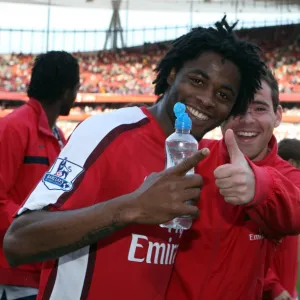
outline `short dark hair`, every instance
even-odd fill
[[[79,66],[77,60],[70,54],[64,51],[52,51],[42,54],[36,57],[32,70],[31,78],[27,92],[28,97],[33,98],[41,102],[45,102],[49,103],[49,101],[57,100],[66,90],[75,88],[79,81]]]
[[[296,161],[300,161],[300,141],[297,139],[289,139],[288,138],[281,140],[278,144],[278,155],[283,159],[287,161],[287,160],[292,159]]]
[[[274,112],[276,112],[278,108],[280,100],[279,99],[279,91],[278,82],[276,79],[274,74],[271,69],[267,68],[266,69],[266,74],[262,75],[261,80],[265,81],[269,86],[271,90],[272,100]]]
[[[199,27],[193,29],[188,33],[173,41],[172,46],[160,62],[155,70],[157,72],[157,76],[153,83],[155,84],[155,94],[160,95],[165,93],[169,86],[167,80],[170,73],[174,67],[177,73],[183,66],[186,61],[193,60],[200,56],[203,52],[212,51],[221,54],[224,58],[229,60],[237,66],[241,74],[241,78],[240,91],[235,104],[231,112],[232,115],[237,115],[245,113],[249,103],[253,100],[255,92],[261,87],[261,77],[265,71],[265,63],[260,59],[261,49],[256,45],[244,40],[240,40],[233,32],[236,22],[231,26],[227,25],[226,14],[221,21],[215,23],[215,28],[211,27],[207,28]]]

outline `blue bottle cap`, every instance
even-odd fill
[[[185,113],[186,109],[186,107],[183,103],[179,102],[177,102],[174,106],[173,110],[175,114],[176,117],[178,117],[184,113]]]
[[[187,130],[191,130],[192,126],[192,122],[188,115],[185,111],[186,110],[186,106],[182,103],[179,102],[175,104],[173,109],[176,116],[175,127],[175,129]]]

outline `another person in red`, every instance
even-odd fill
[[[230,117],[222,126],[224,139],[219,141],[205,140],[200,141],[200,148],[207,146],[210,150],[210,155],[197,166],[196,170],[203,178],[203,187],[199,203],[200,217],[196,219],[191,229],[185,233],[176,260],[168,291],[167,300],[178,299],[182,300],[207,299],[236,300],[242,299],[253,300],[261,300],[262,296],[266,263],[269,259],[270,241],[266,238],[279,239],[288,234],[297,234],[300,230],[300,170],[296,169],[277,155],[277,144],[273,132],[274,128],[280,125],[283,110],[279,104],[278,84],[272,73],[268,71],[266,76],[262,76],[262,88],[256,94],[253,101],[249,106],[247,113],[236,117]],[[250,166],[256,177],[255,182],[251,184]]]
[[[79,125],[58,158],[23,205],[4,240],[6,254],[11,264],[17,265],[29,262],[56,259],[44,263],[38,299],[69,300],[83,299],[88,300],[108,299],[159,300],[164,299],[182,231],[162,228],[158,225],[179,216],[186,215],[198,216],[198,207],[186,204],[187,199],[198,199],[202,182],[200,175],[185,176],[186,172],[207,154],[209,150],[204,150],[180,165],[164,171],[165,165],[165,140],[174,130],[174,120],[173,107],[179,100],[184,101],[190,113],[194,115],[192,133],[199,140],[209,130],[219,125],[231,112],[237,114],[244,112],[254,93],[260,86],[260,79],[264,71],[264,65],[260,59],[255,45],[238,39],[224,18],[215,28],[196,28],[176,40],[157,68],[158,75],[155,81],[155,93],[161,96],[159,102],[149,109],[136,107],[124,108],[111,113],[94,116]],[[61,178],[58,170],[65,159],[69,173],[66,178]]]
[[[0,222],[1,230],[0,234],[1,240],[0,263],[0,300],[10,299],[35,299],[38,291],[41,268],[41,264],[24,265],[17,268],[11,268],[7,262],[3,252],[2,245],[4,236],[13,219],[15,213],[57,157],[65,143],[64,136],[55,124],[58,115],[68,115],[76,96],[79,83],[79,68],[76,59],[66,52],[48,52],[37,57],[32,70],[31,80],[28,89],[29,101],[6,117],[0,119]],[[15,245],[19,247],[18,240]]]
[[[276,249],[275,255],[274,255],[272,267],[269,269],[265,278],[264,287],[264,299],[269,300],[297,300],[298,294],[296,287],[298,274],[298,236],[288,236],[283,239]],[[300,169],[300,141],[296,139],[284,139],[278,143],[278,155],[283,159],[287,161],[296,168]]]

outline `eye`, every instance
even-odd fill
[[[190,79],[194,84],[199,85],[200,85],[200,86],[204,84],[203,80],[199,78],[190,78]]]
[[[255,111],[265,111],[267,110],[263,107],[257,107],[256,106]]]
[[[217,95],[221,98],[225,100],[229,99],[228,95],[222,92],[218,92]]]

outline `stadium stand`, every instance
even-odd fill
[[[129,97],[126,99],[132,99],[130,95],[136,97],[135,101],[131,100],[119,101],[113,101],[108,96],[100,101],[91,100],[77,101],[76,106],[72,109],[70,117],[61,119],[61,125],[67,137],[71,133],[78,122],[93,114],[107,112],[125,105],[120,102],[145,102],[143,96],[152,96],[151,100],[146,102],[154,102],[152,83],[154,76],[153,70],[166,50],[169,42],[164,43],[148,44],[138,47],[113,51],[102,51],[95,53],[74,53],[80,62],[81,80],[80,92],[84,95],[88,93],[103,96],[115,95]],[[238,35],[260,45],[267,63],[274,71],[279,81],[280,92],[286,94],[300,93],[300,47],[297,24],[284,26],[257,28],[238,31]],[[24,93],[30,78],[30,70],[34,59],[34,55],[10,54],[0,56],[0,92],[12,95],[12,92]],[[284,123],[276,132],[278,139],[289,137],[300,138],[300,124]],[[285,117],[293,121],[296,117],[296,122],[300,121],[300,95],[297,102],[283,102]],[[2,98],[0,93],[0,97],[4,101],[0,101],[0,116],[8,113],[21,103]],[[207,135],[213,138],[221,138],[221,132],[217,129]],[[24,100],[18,98],[14,100]]]

